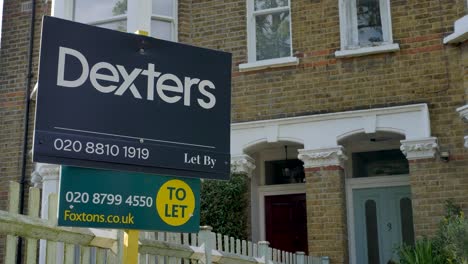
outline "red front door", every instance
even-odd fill
[[[303,251],[307,254],[308,250],[307,245],[307,230],[306,203],[305,194],[295,194],[291,195],[267,196],[265,198],[266,240],[270,242],[270,247],[291,252]]]

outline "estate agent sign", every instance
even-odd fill
[[[200,215],[200,179],[180,179],[162,176],[157,177],[148,174],[111,171],[62,166],[61,173],[58,224],[62,226],[151,230],[161,230],[179,232],[195,232],[199,231]]]
[[[165,175],[223,179],[228,179],[230,167],[230,106],[231,54],[181,44],[138,35],[119,32],[45,16],[43,24],[34,143],[34,161],[87,167],[155,173]]]

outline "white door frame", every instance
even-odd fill
[[[260,234],[259,232],[260,241],[266,241],[266,222],[265,213],[266,215],[265,206],[265,197],[268,196],[284,195],[295,194],[306,194],[306,187],[305,183],[297,183],[295,184],[286,184],[276,185],[260,186],[258,187],[259,209],[259,222],[260,230],[259,228]]]
[[[348,245],[350,260],[350,264],[356,264],[356,247],[355,243],[354,220],[354,215],[353,192],[354,189],[372,188],[385,187],[410,186],[410,182],[409,175],[399,175],[395,176],[383,176],[377,177],[355,178],[347,178],[345,182],[346,190],[347,215],[348,229]]]

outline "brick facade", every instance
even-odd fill
[[[13,181],[20,182],[21,177],[22,157],[22,151],[24,124],[25,89],[27,81],[27,71],[28,53],[30,33],[30,25],[31,11],[21,11],[21,1],[5,0],[3,10],[2,41],[0,51],[0,210],[5,210],[7,207],[7,198],[8,182]],[[33,56],[33,73],[31,90],[36,82],[38,59],[38,51],[40,40],[40,31],[42,15],[50,13],[50,2],[44,5],[42,1],[38,1],[36,8],[36,13]],[[28,140],[29,144],[28,149],[31,149],[32,132],[34,125],[34,103],[32,103],[30,108],[29,121],[29,135]],[[27,191],[32,165],[30,154],[28,157],[26,174],[27,180],[24,187]],[[0,262],[3,262],[4,239],[0,239]]]
[[[449,162],[437,161],[433,159],[426,159],[410,161],[410,177],[412,194],[413,212],[416,238],[420,237],[434,235],[439,222],[444,212],[444,204],[447,199],[453,199],[456,204],[461,205],[464,209],[468,208],[467,189],[468,183],[466,159],[458,160],[455,158]]]
[[[23,131],[25,95],[25,89],[27,81],[27,70],[29,39],[29,35],[31,11],[21,12],[21,2],[9,0],[6,0],[4,4],[2,39],[2,45],[0,53],[0,146],[2,150],[0,154],[0,171],[1,175],[0,180],[0,209],[6,209],[6,189],[9,181],[19,181],[20,177],[22,157],[21,155],[23,140]],[[36,8],[36,16],[33,53],[32,76],[30,89],[32,90],[36,82],[40,41],[40,32],[42,16],[50,13],[50,4],[42,4],[42,2],[38,2]],[[33,100],[30,105],[29,124],[28,150],[31,148],[32,131],[34,127],[34,115],[35,105]],[[27,170],[26,175],[30,175],[32,164],[30,155],[28,155]]]
[[[239,73],[238,64],[247,62],[246,0],[219,1],[205,0],[179,0],[179,42],[226,51],[233,53],[232,108],[232,123],[252,121],[410,104],[422,102],[428,104],[431,124],[431,136],[437,137],[441,149],[450,151],[450,162],[443,162],[438,159],[410,161],[410,180],[412,188],[415,231],[417,236],[433,234],[438,221],[443,214],[444,199],[454,198],[468,214],[468,149],[464,148],[463,139],[468,133],[468,127],[454,110],[458,107],[465,105],[468,100],[468,44],[446,45],[442,43],[443,37],[453,31],[453,22],[464,15],[466,0],[392,0],[390,4],[394,42],[400,44],[400,50],[396,52],[343,59],[336,58],[333,53],[340,48],[340,36],[338,0],[291,0],[293,54],[300,59],[300,65]],[[28,47],[30,12],[20,12],[20,1],[5,0],[3,20],[2,45],[0,52],[0,210],[6,209],[7,181],[19,181],[21,166],[21,154]],[[332,263],[346,263],[348,258],[344,185],[344,177],[341,170],[307,170],[307,203],[309,227],[309,250],[311,254],[328,254],[332,259]],[[41,16],[50,12],[50,2],[38,1],[34,50],[33,85],[36,77]],[[31,164],[28,160],[27,176],[31,175]],[[325,202],[326,198],[333,200],[333,206]],[[0,263],[3,248],[0,240]],[[30,130],[33,125],[32,104]]]
[[[461,45],[443,45],[442,38],[453,30],[453,22],[465,13],[464,1],[391,1],[391,10],[394,42],[401,44],[398,52],[343,59],[335,59],[334,52],[340,48],[338,0],[319,1],[292,1],[292,34],[294,54],[300,58],[300,65],[249,72],[239,72],[237,67],[233,68],[232,122],[241,122],[372,108],[425,102],[429,107],[432,135],[438,138],[440,147],[450,151],[451,159],[447,164],[435,158],[424,166],[418,161],[411,164],[411,185],[414,198],[415,231],[417,235],[432,234],[438,221],[444,213],[443,204],[445,199],[454,198],[467,212],[468,208],[468,186],[466,179],[468,168],[468,154],[462,143],[468,129],[456,112],[456,108],[464,105],[467,99],[466,70],[466,43]],[[198,7],[206,7],[210,14],[205,17],[196,15],[192,22],[196,37],[192,38],[193,44],[233,52],[234,65],[247,62],[247,51],[245,39],[245,1],[229,1],[236,11],[226,16],[224,3],[199,1],[193,7],[195,14],[205,12]],[[313,212],[309,212],[309,223],[314,223]],[[316,253],[313,243],[309,245],[311,253]],[[222,37],[226,34],[232,37],[228,41]],[[215,17],[210,10],[219,10]],[[235,15],[237,24],[230,23]],[[437,198],[425,199],[432,196],[432,191]],[[206,30],[207,20],[210,26]]]
[[[333,263],[348,263],[348,255],[347,228],[344,175],[342,168],[338,166],[328,166],[326,167],[308,168],[305,170],[306,176],[306,197],[308,224],[307,226],[309,251],[316,255],[329,256]]]

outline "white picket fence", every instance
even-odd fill
[[[40,190],[36,188],[29,188],[28,216],[18,214],[19,184],[11,182],[9,193],[9,211],[0,211],[0,234],[7,234],[7,242],[5,264],[16,264],[18,237],[25,239],[25,245],[23,255],[27,264],[38,263],[38,250],[39,240],[46,246],[44,262],[48,264],[61,263],[92,263],[100,264],[121,263],[122,243],[122,232],[113,230],[57,227],[57,194],[49,195],[49,205],[48,220],[39,219],[40,197]],[[264,241],[257,243],[237,239],[212,232],[210,227],[202,227],[199,233],[140,232],[139,247],[139,264],[188,264],[201,263],[248,264],[261,263],[284,264],[329,264],[329,257],[317,257],[307,256],[302,252],[292,253],[270,248],[268,242]]]

